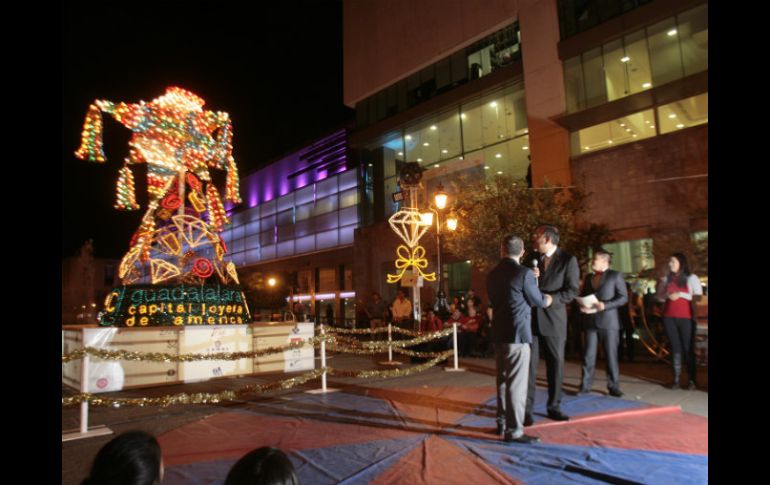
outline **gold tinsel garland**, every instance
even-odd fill
[[[421,372],[429,368],[434,366],[440,362],[447,359],[454,351],[446,351],[439,354],[439,356],[423,364],[407,368],[383,371],[379,370],[363,371],[345,371],[329,368],[328,373],[335,376],[346,377],[366,378],[377,377],[383,378],[407,376],[412,374]]]
[[[408,347],[443,337],[452,333],[452,329],[448,328],[440,332],[426,333],[418,333],[403,331],[407,335],[420,335],[412,340],[404,340],[373,342],[361,342],[355,339],[327,334],[313,337],[303,342],[295,342],[284,346],[244,352],[224,352],[208,354],[192,353],[178,355],[163,353],[134,352],[123,350],[108,350],[91,347],[75,350],[62,356],[62,363],[67,363],[73,360],[80,359],[87,354],[105,360],[149,361],[154,362],[190,362],[206,360],[219,360],[232,361],[247,358],[252,358],[301,348],[306,345],[318,346],[321,341],[326,341],[330,346],[329,350],[343,353],[364,354],[372,354],[390,347],[396,349]],[[335,345],[337,342],[349,345],[349,347],[342,347]]]
[[[419,336],[426,335],[426,332],[411,331],[409,330],[398,327],[394,327],[393,330],[396,333],[398,333],[410,336]]]
[[[119,407],[124,406],[167,406],[175,404],[211,404],[234,400],[245,394],[262,392],[275,389],[289,389],[323,375],[323,369],[318,369],[292,378],[269,383],[248,385],[235,390],[229,390],[216,393],[182,393],[154,398],[143,397],[139,398],[114,398],[102,397],[88,393],[79,393],[70,397],[62,398],[62,405],[67,406],[80,403],[87,400],[90,405]]]
[[[188,362],[204,360],[237,360],[245,358],[252,358],[300,348],[306,345],[316,345],[322,341],[335,342],[336,338],[331,335],[313,337],[303,342],[296,342],[280,347],[272,347],[264,349],[245,352],[224,352],[208,354],[194,353],[177,355],[165,353],[158,353],[136,352],[121,350],[108,350],[91,347],[75,350],[62,356],[62,364],[81,358],[86,354],[105,360],[119,360],[165,362]]]
[[[431,357],[437,357],[443,354],[445,352],[420,352],[404,349],[395,348],[397,349],[393,349],[393,352],[400,354],[411,356],[424,358]]]
[[[452,329],[450,328],[442,331],[423,334],[419,337],[408,340],[399,340],[375,342],[360,342],[360,346],[364,348],[375,349],[385,349],[389,347],[398,348],[408,347],[449,335],[452,333]]]
[[[331,346],[327,349],[331,352],[334,352],[357,355],[372,355],[382,353],[382,350],[363,349],[352,347],[341,347]],[[429,353],[427,352],[420,352],[397,348],[391,350],[396,353],[419,357],[435,357],[441,354],[440,352]]]
[[[336,327],[324,327],[324,331],[327,333],[350,334],[367,334],[384,333],[388,331],[388,327],[379,327],[375,329],[348,329]],[[391,332],[412,336],[418,336],[425,335],[425,332],[412,331],[395,326],[391,326]],[[320,333],[320,327],[316,327],[316,331]]]
[[[406,341],[377,342],[374,346],[372,342],[362,342],[352,337],[338,336],[335,342],[333,342],[327,347],[329,351],[343,353],[361,355],[368,355],[380,353],[390,344],[393,351],[407,355],[422,357],[435,357],[441,353],[429,353],[406,350],[399,347],[404,347],[418,344],[443,337],[446,331],[428,334],[424,334],[418,338]],[[397,346],[396,343],[403,344],[407,344]]]
[[[375,329],[350,329],[335,327],[328,327],[324,326],[324,331],[329,334],[333,333],[346,334],[371,334],[387,332],[387,327],[379,327]],[[315,326],[316,332],[320,333],[320,326]],[[397,327],[393,327],[394,330]]]
[[[216,393],[182,393],[154,398],[143,397],[137,398],[114,398],[102,397],[87,393],[79,393],[70,397],[62,398],[62,405],[67,406],[77,404],[85,401],[94,406],[109,406],[118,408],[122,406],[167,406],[177,404],[214,404],[224,401],[232,401],[243,395],[263,392],[276,389],[289,389],[321,376],[325,371],[330,375],[344,377],[367,378],[383,378],[407,376],[427,370],[452,355],[452,351],[445,351],[426,363],[408,368],[383,371],[376,370],[368,371],[348,371],[338,370],[330,367],[318,369],[293,378],[264,384],[248,385],[235,390],[229,390]]]

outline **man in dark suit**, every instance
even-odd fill
[[[537,264],[534,268],[534,273],[538,280],[539,287],[542,292],[552,296],[553,304],[546,308],[533,308],[533,337],[525,419],[525,427],[534,423],[532,416],[540,351],[545,355],[548,389],[547,415],[551,420],[568,421],[570,417],[561,412],[561,403],[565,347],[567,331],[567,311],[566,306],[578,293],[580,272],[576,258],[558,248],[560,236],[558,228],[550,225],[540,225],[533,235],[533,244],[538,253]]]
[[[532,271],[519,263],[520,259],[524,252],[524,244],[521,238],[512,235],[504,238],[501,247],[502,260],[498,264],[487,276],[487,289],[493,313],[490,335],[490,341],[493,345],[495,354],[497,375],[497,434],[504,434],[504,442],[535,443],[539,441],[537,437],[525,435],[523,430],[530,352],[530,344],[532,340],[531,323],[531,310],[533,306],[544,308],[551,304],[552,298],[548,295],[543,295],[538,288]]]
[[[586,275],[583,287],[583,295],[594,295],[598,301],[591,306],[580,306],[580,311],[585,314],[586,349],[583,360],[582,379],[581,388],[578,394],[586,394],[590,392],[594,375],[598,342],[596,340],[601,340],[604,346],[607,368],[609,395],[616,397],[622,397],[619,385],[618,350],[620,323],[618,308],[627,303],[628,299],[627,289],[622,272],[610,270],[611,254],[601,248],[594,253],[592,264],[593,272]]]

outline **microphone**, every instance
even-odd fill
[[[539,259],[535,258],[532,261],[532,263],[533,269],[537,269],[538,265],[538,260]],[[539,280],[538,276],[537,278],[536,276],[536,280]]]

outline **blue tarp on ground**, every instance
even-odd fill
[[[563,412],[571,417],[640,408],[650,406],[644,402],[628,400],[594,394],[580,396],[563,395],[561,407]],[[457,424],[465,426],[484,428],[495,428],[496,399],[494,395],[474,412],[460,419]],[[546,421],[547,390],[537,389],[533,411],[533,417],[536,423]]]
[[[428,435],[416,435],[407,439],[381,440],[359,444],[293,451],[289,455],[301,484],[323,485],[328,484],[366,484],[385,471],[419,444],[426,439]],[[224,459],[173,466],[166,469],[163,485],[222,485],[227,474],[237,459]]]
[[[473,453],[511,477],[531,485],[549,484],[566,482],[588,484],[613,483],[637,483],[658,485],[708,482],[708,457],[701,455],[592,447],[545,444],[524,445],[520,444],[506,444],[499,441],[493,441],[462,438],[445,438]]]
[[[593,430],[599,431],[609,424],[601,420],[576,426],[569,422],[541,429],[559,431],[559,436],[551,434],[547,442],[534,445],[505,444],[496,436],[490,434],[488,439],[445,434],[425,434],[387,399],[363,395],[366,390],[318,395],[299,393],[263,402],[253,411],[234,410],[242,414],[302,417],[316,425],[303,427],[299,435],[309,446],[293,444],[288,451],[302,484],[348,483],[363,484],[372,482],[423,442],[433,463],[446,463],[452,455],[444,444],[448,443],[474,456],[513,479],[529,484],[574,483],[648,483],[652,484],[707,483],[708,459],[706,455],[632,449],[634,441],[625,448],[601,447],[602,440],[593,440]],[[163,484],[221,485],[236,457],[170,466]],[[561,410],[574,417],[650,407],[645,403],[592,394],[585,396],[564,396]],[[363,425],[361,431],[366,432],[367,427],[418,430],[401,438],[350,443],[320,435],[326,428],[318,425],[329,420]],[[464,415],[456,422],[466,428],[494,428],[495,396],[485,397],[488,389],[478,397],[485,400],[473,413]],[[552,443],[571,430],[594,441],[599,446],[584,446]],[[658,433],[654,425],[661,415],[651,414],[633,418],[643,432]],[[535,421],[545,421],[546,391],[538,388],[536,398]],[[438,411],[447,407],[446,401],[428,396],[427,406]],[[426,463],[418,476],[428,480],[437,473]],[[272,443],[270,433],[253,446],[278,445],[278,436]],[[414,397],[413,403],[421,401],[420,397],[406,390],[393,389],[393,393],[405,393]],[[325,443],[340,443],[313,449],[313,443],[325,438]],[[204,430],[212,422],[186,425]],[[221,427],[215,430],[219,436],[233,436]],[[610,421],[616,425],[626,417],[620,416]],[[649,428],[637,422],[651,419]],[[224,421],[227,426],[237,426],[236,422]]]
[[[341,392],[333,392],[325,394],[318,394],[298,393],[290,397],[259,404],[259,410],[251,411],[260,414],[296,414],[311,418],[313,414],[323,415],[326,419],[335,418],[344,421],[354,421],[365,423],[383,424],[390,426],[396,426],[403,422],[405,417],[400,413],[387,401],[380,398],[371,397]]]
[[[428,435],[418,435],[413,438],[375,441],[363,444],[301,450],[293,453],[292,459],[298,474],[299,482],[303,484],[362,484],[367,483],[386,470],[420,443],[426,439]],[[303,461],[300,465],[293,459],[297,456]]]

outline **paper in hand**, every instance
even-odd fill
[[[596,298],[595,294],[591,294],[583,297],[576,297],[576,302],[581,306],[590,309],[583,313],[596,313],[597,311],[593,306],[598,303],[598,299]]]

